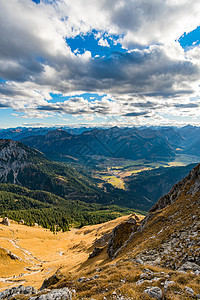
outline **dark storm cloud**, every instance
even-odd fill
[[[0,108],[8,108],[10,106],[6,104],[1,104],[0,102]]]
[[[185,104],[174,104],[175,107],[180,108],[196,108],[200,106],[196,103],[187,103]]]
[[[124,114],[123,116],[130,117],[143,116],[148,114],[150,112],[146,111],[144,112],[133,112]]]

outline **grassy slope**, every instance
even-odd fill
[[[165,267],[166,261],[174,259],[178,254],[173,247],[169,258],[163,255],[160,265],[162,267],[142,264],[138,264],[135,260],[138,254],[150,249],[160,251],[163,243],[168,242],[170,236],[186,230],[191,227],[194,221],[193,215],[199,218],[199,204],[200,194],[199,190],[195,195],[187,194],[191,187],[186,183],[181,193],[175,202],[161,210],[154,213],[147,223],[145,229],[134,234],[131,240],[123,249],[115,260],[109,260],[106,251],[106,247],[102,253],[95,258],[86,261],[79,270],[79,274],[66,273],[67,277],[56,286],[70,286],[70,281],[74,282],[73,286],[76,290],[79,298],[87,298],[104,299],[104,296],[111,300],[114,291],[119,295],[124,295],[128,298],[136,300],[143,299],[152,299],[143,293],[148,286],[158,286],[163,290],[163,283],[167,280],[175,282],[169,287],[165,293],[165,299],[170,300],[180,300],[193,299],[185,290],[185,285],[193,289],[195,294],[200,294],[200,277],[190,272],[182,273]],[[141,274],[144,273],[144,267],[153,271],[158,280],[152,282],[146,281],[140,284],[136,284],[140,278]],[[189,239],[195,242],[192,248],[185,248],[185,254],[192,255],[192,251],[199,251],[198,242],[198,237],[194,236]],[[81,284],[77,283],[75,279],[84,276],[91,279],[95,273],[99,276],[98,280],[91,280]],[[179,268],[181,261],[181,257],[176,259],[176,263]]]

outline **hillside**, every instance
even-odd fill
[[[97,188],[92,179],[78,172],[73,168],[63,164],[52,162],[45,158],[43,154],[22,144],[22,143],[10,140],[0,140],[0,182],[16,184],[35,190],[44,190],[55,194],[64,197],[68,196],[71,199],[86,199],[94,202],[94,199],[101,197],[101,193]]]
[[[115,127],[108,129],[95,129],[83,132],[82,134],[76,135],[72,135],[62,130],[51,131],[44,136],[32,136],[22,139],[21,142],[33,148],[35,148],[45,153],[50,158],[58,159],[66,155],[75,157],[83,161],[87,160],[87,156],[99,155],[107,157],[115,157],[129,159],[151,159],[155,160],[158,159],[169,160],[175,157],[174,149],[171,146],[156,130],[147,129],[142,131],[135,128],[127,128],[121,129],[117,127]]]
[[[126,215],[134,211],[133,210],[111,205],[107,206],[99,204],[88,204],[77,200],[65,199],[48,192],[36,190],[30,190],[20,186],[9,184],[0,184],[0,216],[5,217],[5,216],[19,222],[21,220],[23,220],[25,224],[32,226],[36,223],[39,225],[52,231],[67,231],[71,226],[80,227],[86,225],[96,224],[114,219],[122,215]]]
[[[50,228],[52,231],[59,230],[67,231],[71,225],[76,227],[91,224],[95,224],[111,220],[122,215],[131,213],[130,209],[123,208],[115,205],[117,201],[113,202],[114,196],[109,193],[105,193],[95,185],[95,183],[89,175],[85,173],[78,173],[75,169],[63,164],[51,162],[45,158],[43,154],[22,144],[22,143],[10,140],[0,140],[0,183],[0,214],[3,216],[7,216],[17,221],[23,219],[26,224],[30,225],[37,223],[46,228]]]
[[[144,219],[136,215],[132,215],[103,224],[90,227],[85,227],[75,232],[63,233],[69,235],[64,244],[59,240],[61,232],[55,237],[57,241],[56,245],[49,241],[49,251],[41,253],[43,239],[39,229],[32,231],[32,236],[38,240],[38,245],[29,243],[26,237],[31,236],[31,228],[25,238],[22,226],[11,224],[11,228],[17,235],[17,243],[25,249],[29,249],[40,262],[45,270],[47,266],[53,268],[47,277],[51,276],[59,263],[59,271],[52,277],[45,281],[42,288],[49,287],[52,291],[41,290],[41,293],[50,293],[63,294],[67,291],[77,290],[75,299],[137,299],[164,299],[168,300],[199,299],[200,289],[200,246],[199,242],[200,220],[200,165],[198,165],[183,179],[171,188],[170,192],[159,199]],[[45,274],[35,270],[39,275],[20,277],[21,282],[30,284],[37,288],[43,284],[38,281],[45,278]],[[4,226],[0,232],[5,249],[9,245],[11,251],[16,251],[13,245],[3,237],[8,229]],[[62,263],[58,258],[51,264],[50,253],[55,256],[55,249],[62,252]],[[12,284],[19,285],[13,278],[9,281],[5,281],[7,286]],[[11,267],[9,276],[20,271]],[[23,261],[18,264],[18,268],[23,266]],[[5,252],[1,256],[5,263]],[[9,266],[9,259],[7,258],[7,266]]]
[[[195,164],[191,164],[187,166],[173,167],[163,167],[155,169],[142,172],[136,175],[131,176],[126,179],[126,183],[128,187],[129,191],[134,199],[136,201],[141,204],[141,209],[144,204],[149,209],[159,198],[167,193],[173,185],[187,175],[189,171],[197,165]]]
[[[43,280],[55,273],[58,268],[64,268],[65,272],[78,270],[87,259],[92,246],[96,239],[100,238],[106,233],[111,233],[114,227],[118,225],[123,221],[128,219],[131,216],[124,216],[107,223],[84,227],[80,229],[73,229],[67,232],[59,232],[55,234],[37,226],[31,227],[19,224],[13,221],[11,221],[10,227],[0,224],[0,237],[1,241],[0,254],[0,261],[1,265],[0,274],[0,291],[7,287],[26,282],[26,285],[34,285],[35,288],[39,288]],[[14,260],[14,255],[16,256]]]

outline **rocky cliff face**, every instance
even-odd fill
[[[200,163],[182,180],[173,186],[169,193],[159,199],[157,203],[152,208],[146,218],[142,221],[137,233],[136,236],[147,236],[151,246],[139,253],[137,257],[142,263],[153,264],[162,266],[174,269],[200,271]]]
[[[137,216],[133,215],[127,220],[128,221],[123,222],[114,228],[109,241],[107,251],[109,257],[111,258],[116,257],[118,253],[126,244],[130,237],[132,233],[132,232],[136,231],[139,225],[138,224]]]
[[[5,140],[1,139],[0,142],[0,182],[8,182],[16,184],[20,184],[18,177],[19,171],[23,169],[25,167],[31,164],[32,156],[36,155],[37,151],[33,150],[26,146],[25,146],[19,142],[10,140]]]

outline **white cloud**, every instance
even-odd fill
[[[198,111],[190,102],[189,98],[198,96],[199,92],[200,64],[200,48],[195,45],[185,53],[177,40],[184,32],[188,32],[200,25],[200,1],[181,0],[177,1],[145,0],[97,0],[72,0],[42,1],[38,6],[30,0],[0,0],[0,77],[8,82],[0,84],[0,108],[11,107],[17,112],[24,113],[28,116],[41,117],[53,116],[57,113],[78,115],[85,114],[87,119],[92,114],[113,116],[118,115],[143,120],[148,116],[168,112],[175,116],[178,110],[180,115],[198,115]],[[114,53],[109,57],[92,57],[91,51],[85,51],[82,55],[77,51],[72,52],[64,39],[81,34],[90,34],[95,29],[95,37],[100,46],[109,47],[109,36],[112,40],[112,35],[119,36],[120,43],[129,50],[124,53]],[[52,99],[50,93],[57,93],[63,95],[77,95],[84,92],[89,92],[110,95],[102,100],[87,101],[80,97],[55,104],[47,102]],[[178,102],[180,106],[175,106]]]
[[[104,0],[100,1],[96,0],[92,1],[88,0],[83,1],[81,0],[62,0],[57,3],[57,8],[61,15],[69,16],[67,26],[69,35],[74,36],[75,34],[86,33],[92,29],[100,30],[108,32],[110,34],[124,35],[122,42],[128,46],[132,44],[143,45],[149,45],[153,43],[166,43],[171,42],[180,37],[185,32],[189,32],[197,27],[200,23],[199,17],[200,11],[200,4],[198,0],[191,1],[187,0],[172,1],[172,0],[163,1],[159,0],[152,0],[148,1],[144,0]]]
[[[110,47],[110,46],[107,40],[102,38],[98,41],[98,45],[102,46],[103,47]]]

